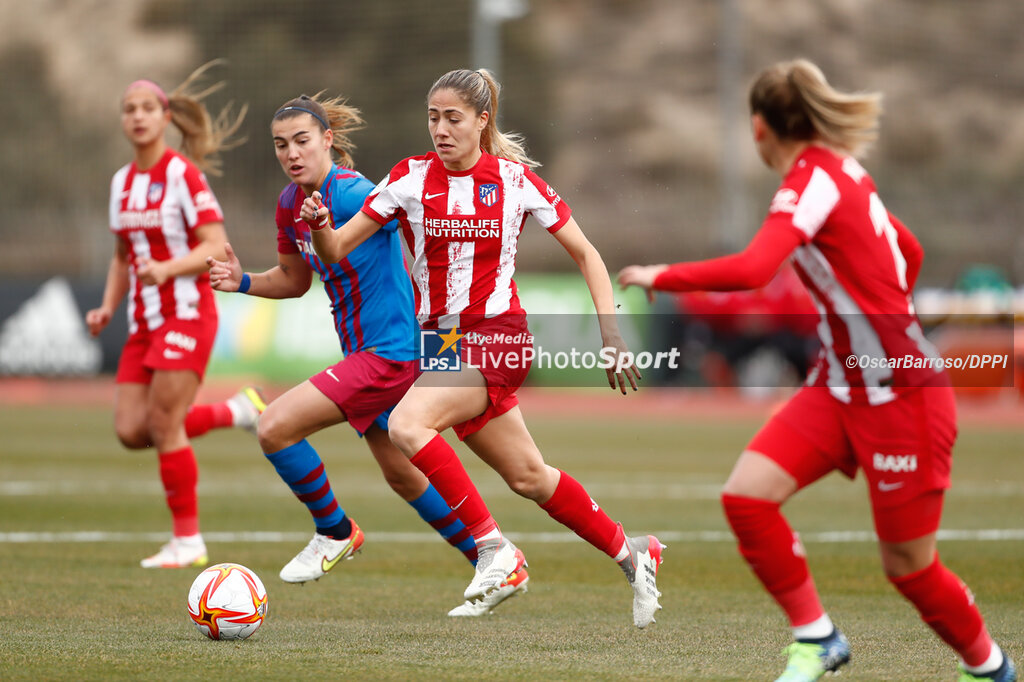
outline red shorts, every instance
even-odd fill
[[[957,435],[955,403],[952,388],[947,385],[931,385],[907,391],[891,402],[876,406],[842,403],[832,397],[826,387],[804,387],[761,428],[747,448],[767,456],[796,478],[800,489],[835,469],[853,479],[858,468],[864,471],[874,514],[876,531],[881,539],[890,542],[903,542],[938,530],[942,495],[929,495],[950,488],[952,448]]]
[[[347,356],[341,361],[310,378],[310,382],[340,408],[353,428],[362,436],[375,422],[387,431],[387,420],[393,408],[407,392],[417,377],[416,361],[398,361],[390,360],[368,351],[360,351]]]
[[[484,376],[489,404],[482,414],[451,427],[461,441],[483,428],[490,420],[507,412],[519,404],[516,393],[526,380],[532,363],[532,354],[523,351],[533,345],[524,314],[514,314],[500,317],[474,324],[461,340],[461,357],[464,364],[477,369]]]
[[[129,336],[122,350],[116,376],[116,383],[133,383],[150,384],[154,370],[191,370],[203,379],[212,351],[217,330],[217,317],[202,320],[191,320],[169,319],[158,329],[151,331],[142,329]]]

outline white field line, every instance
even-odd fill
[[[31,543],[100,543],[161,542],[167,539],[167,532],[120,532],[98,531],[42,532],[0,532],[0,544]],[[256,543],[305,542],[310,534],[297,532],[244,531],[240,532],[204,532],[204,539],[210,543]],[[1024,541],[1024,528],[1013,529],[939,530],[938,539],[944,541]],[[733,543],[734,539],[731,533],[723,531],[691,531],[664,530],[652,532],[663,542],[712,543]],[[876,542],[876,537],[872,531],[825,531],[799,534],[806,543],[839,544]],[[441,542],[440,536],[433,532],[370,532],[365,535],[374,541],[403,544]],[[568,532],[549,532],[545,533],[508,533],[509,539],[519,543],[560,544],[581,541],[578,537]]]
[[[120,496],[162,496],[163,491],[155,476],[153,479],[108,481],[40,480],[0,481],[0,497],[30,497],[35,496],[116,494]],[[586,484],[587,490],[597,499],[712,500],[718,500],[723,483],[704,480],[660,483],[638,482],[614,483],[594,482]],[[1024,498],[1024,483],[1008,481],[985,482],[973,480],[954,484],[948,495],[955,498]],[[254,486],[260,486],[260,494],[273,497],[291,497],[293,493],[283,484],[266,483],[263,479],[257,482],[244,481],[207,483],[199,482],[199,496],[216,495],[230,495],[251,496]],[[366,491],[364,478],[347,479],[342,475],[334,484],[335,491],[343,495]],[[858,481],[849,486],[830,489],[828,496],[856,497],[864,495],[863,481]],[[497,494],[506,489],[499,483],[484,483],[477,487],[483,495]],[[378,490],[386,490],[381,480]],[[804,494],[816,492],[812,486]]]

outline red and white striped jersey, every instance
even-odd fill
[[[423,328],[471,327],[473,321],[507,314],[523,314],[513,279],[518,240],[528,215],[553,234],[569,220],[572,211],[553,189],[525,165],[484,153],[475,166],[467,171],[448,171],[434,151],[425,155],[403,160],[381,181],[364,203],[362,211],[381,224],[397,218],[414,259],[410,273],[414,286],[417,319]]]
[[[140,257],[163,261],[185,256],[198,242],[194,231],[201,225],[223,221],[222,211],[204,176],[198,168],[180,153],[169,149],[152,168],[141,172],[133,162],[119,169],[112,178],[109,213],[111,231],[127,245],[130,282],[128,305],[129,332],[134,334],[139,328],[155,330],[171,318],[190,320],[217,314],[208,273],[172,278],[160,286],[141,284],[136,277],[135,264]]]
[[[812,296],[820,314],[818,332],[822,345],[822,356],[806,384],[827,386],[834,398],[844,402],[882,404],[893,400],[900,390],[925,384],[942,371],[926,359],[937,357],[936,351],[924,336],[914,309],[907,280],[907,262],[898,245],[899,237],[892,218],[880,200],[873,180],[856,160],[812,144],[798,158],[773,198],[763,229],[782,227],[798,231],[803,244],[792,253],[796,270]]]

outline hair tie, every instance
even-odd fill
[[[156,82],[146,79],[139,79],[128,85],[124,92],[124,94],[133,89],[142,87],[149,90],[155,94],[165,110],[169,108],[169,100],[164,90]]]
[[[323,127],[325,131],[331,128],[326,121],[319,115],[310,109],[296,106],[286,106],[279,109],[274,118],[276,119],[282,112],[293,110],[307,113],[314,117]]]

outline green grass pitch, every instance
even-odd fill
[[[572,473],[628,532],[661,534],[669,545],[659,577],[664,609],[650,628],[638,632],[631,623],[631,592],[615,563],[568,534],[532,503],[512,494],[493,472],[468,455],[464,460],[503,529],[526,551],[532,576],[529,593],[504,604],[489,618],[448,620],[472,574],[468,562],[436,536],[385,484],[368,452],[346,426],[314,436],[341,503],[367,534],[363,552],[318,582],[303,586],[283,584],[276,573],[304,544],[312,526],[306,512],[280,482],[248,433],[218,431],[194,442],[200,465],[200,506],[211,562],[234,561],[256,570],[269,590],[269,618],[255,636],[243,642],[209,642],[186,616],[186,593],[198,570],[142,570],[137,561],[160,545],[169,527],[152,452],[125,452],[113,437],[110,407],[1,407],[0,421],[0,680],[81,679],[576,679],[769,680],[782,670],[787,623],[736,553],[717,501],[717,491],[760,418],[555,417],[531,411],[524,401],[528,423],[549,463]],[[852,680],[952,680],[955,659],[884,579],[873,541],[864,484],[833,475],[796,497],[786,508],[792,524],[803,536],[826,609],[851,639],[854,659],[843,677]],[[963,426],[955,457],[953,489],[947,498],[943,530],[961,532],[939,543],[944,561],[970,585],[995,637],[1022,663],[1024,622],[1024,426]],[[1004,539],[977,539],[982,530],[1002,530]]]

